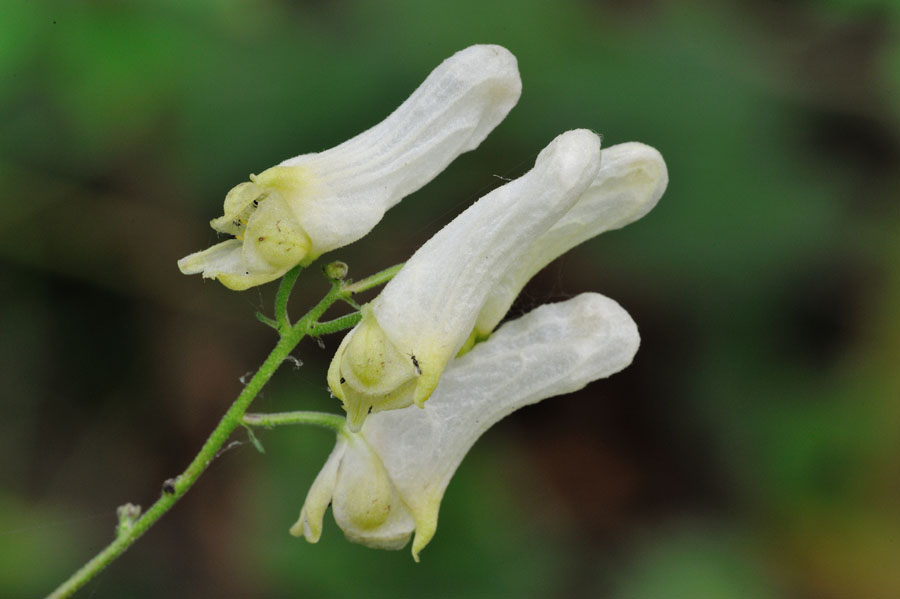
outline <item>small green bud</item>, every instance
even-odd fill
[[[133,526],[135,522],[141,515],[141,506],[130,503],[127,503],[117,508],[118,525],[117,526],[117,534],[120,535],[127,533]]]
[[[322,267],[326,277],[332,280],[343,280],[347,275],[349,268],[347,264],[341,261],[334,261]]]

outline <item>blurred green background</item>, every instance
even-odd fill
[[[484,144],[401,204],[364,240],[326,256],[347,261],[356,279],[403,259],[482,193],[527,170],[540,148],[565,129],[587,127],[603,133],[605,146],[634,139],[657,147],[666,158],[672,183],[657,209],[636,224],[593,240],[549,267],[529,285],[513,313],[589,290],[607,293],[628,309],[641,328],[643,345],[632,367],[579,393],[523,410],[489,431],[464,462],[446,493],[437,535],[418,565],[404,552],[380,552],[347,543],[329,515],[321,543],[311,546],[286,534],[334,439],[316,428],[261,432],[265,456],[246,443],[223,454],[182,503],[80,594],[85,597],[447,597],[797,598],[900,597],[900,60],[900,5],[893,0],[670,2],[651,0],[379,2],[373,0],[98,2],[5,0],[0,7],[0,241],[2,414],[0,421],[0,597],[41,596],[112,539],[116,506],[129,501],[149,506],[165,479],[181,471],[240,389],[239,377],[259,365],[275,338],[252,314],[270,310],[274,284],[239,294],[178,272],[174,261],[217,240],[209,225],[230,187],[292,155],[329,148],[383,119],[443,59],[473,42],[501,43],[517,55],[524,85],[520,103]],[[300,344],[301,369],[281,371],[254,409],[339,409],[324,385],[325,366],[340,339]],[[325,281],[313,272],[305,274],[291,302],[295,313],[324,294]]]

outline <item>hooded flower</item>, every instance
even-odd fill
[[[533,171],[485,196],[419,249],[377,299],[363,309],[363,321],[342,341],[329,370],[329,383],[335,395],[343,401],[351,428],[357,429],[370,411],[390,410],[424,402],[437,383],[446,364],[458,352],[487,337],[505,315],[520,291],[532,276],[567,250],[602,232],[621,227],[645,215],[658,202],[668,182],[665,163],[657,150],[639,143],[623,143],[600,152],[600,166],[595,162],[600,140],[590,132],[582,130],[564,133],[542,152]],[[557,172],[557,180],[546,174]]]
[[[402,408],[415,403],[420,406],[432,394],[448,362],[457,354],[472,331],[478,315],[498,280],[513,267],[515,262],[570,209],[594,179],[600,167],[600,138],[588,130],[574,130],[560,135],[539,154],[532,171],[482,197],[418,249],[401,270],[363,311],[362,322],[343,339],[329,368],[328,380],[333,393],[343,401],[351,430],[358,430],[369,412]]]
[[[476,45],[461,51],[444,61],[401,106],[379,124],[330,150],[297,156],[265,171],[234,187],[225,198],[224,215],[211,221],[212,229],[235,237],[178,261],[181,272],[217,279],[226,286],[237,291],[277,279],[297,264],[308,264],[322,254],[360,239],[379,222],[385,211],[432,179],[460,154],[476,148],[517,102],[522,87],[514,55],[496,45]]]
[[[399,549],[415,534],[412,550],[414,559],[435,534],[441,498],[454,472],[475,441],[497,421],[519,408],[553,396],[573,392],[596,380],[617,372],[629,365],[639,345],[638,329],[626,311],[614,301],[595,293],[586,293],[564,302],[539,307],[520,319],[506,323],[486,341],[450,363],[424,411],[413,407],[371,414],[358,434],[345,429],[339,434],[338,443],[310,489],[299,518],[290,533],[316,543],[321,535],[323,515],[331,502],[335,519],[349,540],[376,548]]]
[[[629,142],[603,149],[601,153],[601,166],[594,180],[569,211],[546,232],[535,240],[528,249],[496,283],[478,316],[472,340],[486,338],[506,314],[514,301],[529,280],[542,269],[564,253],[601,233],[623,227],[643,217],[655,206],[665,191],[668,181],[668,174],[664,160],[655,148],[636,142]]]

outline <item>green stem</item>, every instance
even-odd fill
[[[80,569],[48,597],[53,599],[68,597],[127,549],[132,544],[181,498],[211,463],[219,450],[236,427],[240,425],[242,417],[252,401],[305,334],[300,322],[288,335],[283,336],[235,401],[224,415],[199,452],[181,475],[175,478],[155,503],[127,529],[122,531],[113,542]]]
[[[352,285],[345,285],[339,281],[335,281],[326,296],[294,325],[289,324],[280,329],[281,337],[274,348],[225,414],[183,473],[165,483],[162,495],[149,509],[127,526],[119,526],[116,538],[106,547],[78,570],[49,595],[47,599],[60,599],[69,597],[123,553],[170,509],[192,486],[213,461],[221,448],[236,428],[243,425],[246,411],[260,391],[301,340],[315,328],[317,321],[334,302],[348,297],[353,293],[371,288],[388,281],[397,271],[398,267],[392,267]],[[300,269],[299,267],[289,272],[282,281],[276,299],[276,316],[280,324],[288,323],[286,310],[287,300]],[[321,424],[333,428],[332,421],[323,416],[340,417],[332,415],[322,415]]]
[[[270,327],[276,330],[279,330],[279,324],[275,320],[270,318],[266,316],[260,312],[256,312],[255,316],[257,320]]]
[[[287,305],[291,292],[298,277],[303,268],[302,266],[298,265],[287,272],[281,279],[278,290],[276,294],[275,307],[275,318],[280,330],[284,330],[291,326],[290,320],[287,311]]]
[[[342,416],[328,413],[307,411],[295,411],[282,413],[260,414],[244,414],[243,423],[249,426],[259,426],[267,428],[284,425],[310,425],[324,427],[338,432],[342,431],[347,420]]]
[[[316,323],[310,332],[310,336],[315,337],[342,331],[353,327],[358,324],[362,317],[361,312],[356,312],[326,322]]]
[[[379,272],[357,282],[345,285],[344,289],[351,294],[359,293],[380,285],[384,284],[391,280],[405,264],[401,263]]]

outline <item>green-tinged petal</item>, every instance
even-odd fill
[[[309,543],[317,543],[321,535],[324,514],[333,497],[337,482],[338,473],[342,459],[345,453],[347,444],[343,438],[339,437],[338,442],[311,486],[306,498],[297,522],[291,527],[290,532],[293,536],[304,536]]]
[[[244,244],[235,238],[215,245],[207,249],[190,255],[178,261],[179,268],[185,274],[202,274],[204,278],[211,278],[219,280],[225,286],[234,290],[242,290],[277,279],[283,275],[290,268],[272,269],[264,269],[256,262],[247,262],[244,250]]]
[[[255,184],[250,182],[242,182],[228,192],[224,201],[224,215],[210,221],[210,226],[216,231],[241,237],[250,215],[258,205],[259,199],[265,191]]]
[[[371,448],[363,437],[352,433],[345,433],[347,447],[340,465],[332,502],[335,519],[349,540],[375,548],[388,549],[400,549],[407,543],[414,526],[413,519],[397,493],[379,457]]]
[[[258,208],[251,214],[247,222],[243,250],[245,255],[254,256],[271,267],[279,269],[289,269],[296,265],[304,262],[311,250],[311,242],[297,221],[294,214],[280,193],[273,191],[260,201]]]
[[[372,313],[370,306],[366,304],[362,308],[362,321],[343,340],[336,353],[343,356],[343,360],[332,360],[328,374],[328,381],[336,397],[341,399],[346,412],[348,425],[351,431],[357,432],[370,412],[391,409],[406,398],[415,387],[420,373],[414,357],[400,354],[385,336]],[[409,404],[403,403],[399,408]]]

